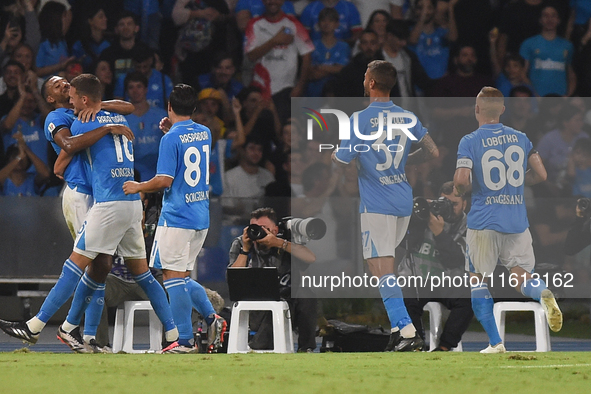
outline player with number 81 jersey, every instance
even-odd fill
[[[125,195],[122,189],[123,182],[134,179],[134,160],[132,143],[125,136],[108,134],[86,150],[85,160],[89,163],[92,172],[87,177],[92,180],[92,189],[95,202],[124,201],[140,200],[138,195]],[[129,127],[125,117],[121,115],[102,110],[97,113],[95,120],[85,123],[75,119],[71,129],[72,135],[79,135],[106,125],[119,124]]]
[[[167,176],[173,178],[172,186],[164,190],[163,206],[158,226],[172,227],[199,230],[207,229],[209,225],[209,166],[211,142],[211,134],[208,128],[189,120],[176,122],[161,140],[157,168],[157,176]]]
[[[524,199],[524,193],[525,175],[530,154],[534,152],[532,143],[525,134],[498,122],[497,124],[485,124],[475,131],[463,137],[459,144],[458,153],[457,168],[468,168],[472,170],[472,206],[468,216],[468,228],[476,230],[490,229],[503,233],[523,233],[529,226]]]

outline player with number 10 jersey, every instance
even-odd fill
[[[502,124],[484,124],[475,131],[463,137],[459,145],[457,167],[472,168],[472,205],[468,217],[468,228],[476,230],[489,229],[504,233],[523,233],[529,226],[524,199],[525,174],[530,154],[534,152],[532,143],[525,134]]]

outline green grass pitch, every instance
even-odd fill
[[[138,393],[299,393],[469,393],[588,393],[591,389],[591,353],[575,352],[533,353],[520,352],[497,355],[483,355],[476,353],[389,353],[265,354],[162,355],[150,354],[119,355],[101,354],[91,355],[18,352],[0,354],[0,393],[79,393],[83,394]]]

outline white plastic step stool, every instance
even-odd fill
[[[423,310],[429,312],[430,323],[429,340],[429,351],[434,350],[438,345],[442,329],[441,330],[442,320],[442,304],[438,302],[429,302],[424,306]],[[462,342],[460,341],[456,347],[452,349],[452,351],[463,352]]]
[[[531,311],[534,313],[536,340],[536,352],[546,352],[551,351],[551,345],[548,325],[545,312],[542,306],[537,302],[495,302],[493,312],[501,339],[504,343],[505,337],[505,316],[507,311]]]
[[[127,353],[145,353],[147,350],[137,350],[133,348],[134,321],[136,311],[149,311],[150,351],[158,351],[162,349],[162,324],[155,313],[149,301],[127,301],[120,305],[119,304],[116,314],[113,339],[113,353],[123,351]]]
[[[240,301],[234,303],[232,311],[230,328],[228,342],[228,353],[245,353],[252,352],[263,353],[267,352],[280,353],[294,353],[294,346],[291,319],[289,307],[287,301]],[[273,341],[274,345],[273,350],[253,350],[248,346],[249,324],[249,311],[269,311],[272,313],[273,329]]]

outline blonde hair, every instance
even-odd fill
[[[482,88],[477,97],[477,104],[482,114],[487,117],[494,118],[500,117],[503,111],[504,105],[504,97],[501,91],[493,87],[487,87]]]

